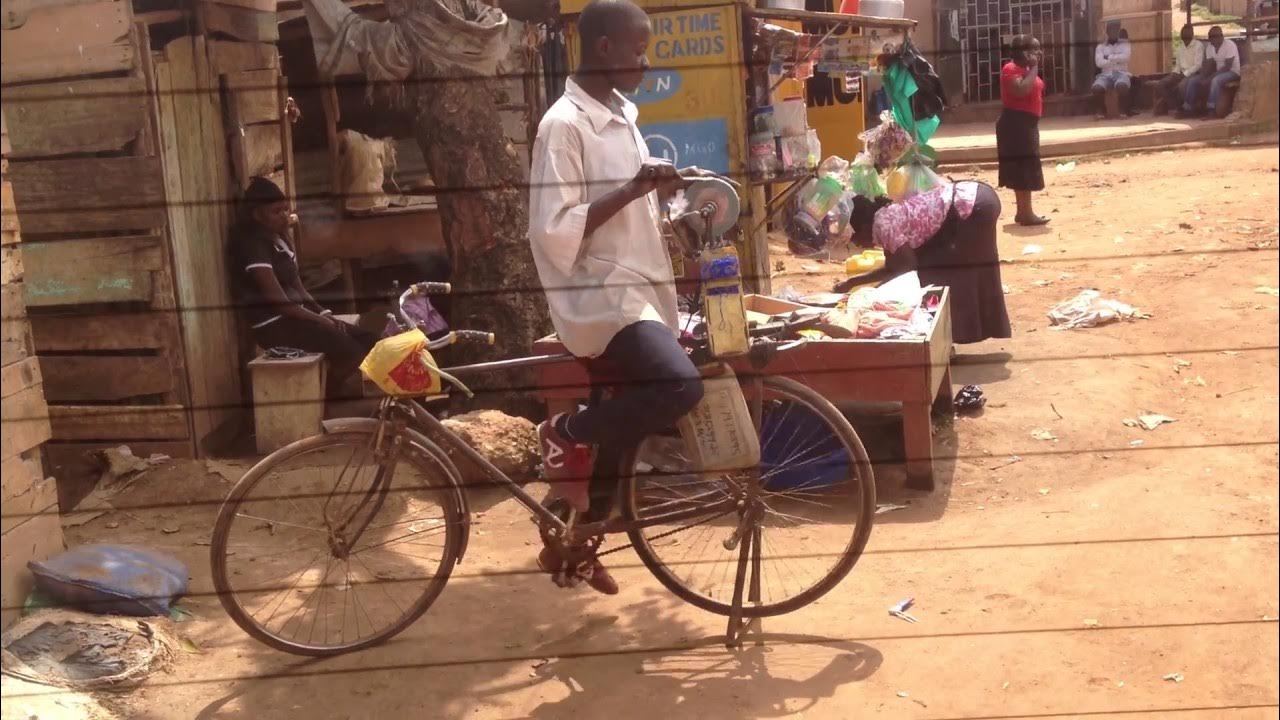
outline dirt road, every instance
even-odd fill
[[[882,498],[912,505],[880,517],[866,555],[837,591],[797,614],[765,622],[766,644],[730,654],[720,644],[724,622],[684,606],[656,584],[628,551],[611,564],[624,590],[614,598],[558,590],[540,575],[503,572],[532,569],[535,535],[513,504],[484,500],[467,559],[433,611],[392,643],[358,655],[314,663],[268,651],[243,636],[209,595],[206,538],[214,505],[230,484],[201,464],[178,464],[156,473],[120,502],[194,502],[163,510],[105,516],[69,533],[70,540],[137,541],[173,550],[192,565],[195,621],[178,626],[203,649],[112,705],[130,718],[691,718],[964,718],[995,717],[1276,718],[1280,685],[1277,474],[1278,152],[1272,147],[1187,150],[1079,163],[1069,174],[1047,169],[1049,189],[1037,202],[1054,220],[1042,233],[1006,227],[1000,241],[1015,338],[962,349],[956,383],[982,383],[990,402],[983,416],[960,419],[937,440],[943,486],[929,497],[901,491],[894,468],[881,473]],[[1080,331],[1050,331],[1044,311],[1088,286],[1140,308],[1152,318]],[[833,280],[789,259],[774,287],[821,288]],[[1148,432],[1122,423],[1148,409],[1178,420]],[[886,607],[908,596],[917,597],[915,626],[888,616]],[[1034,439],[1036,429],[1048,430],[1057,440]]]

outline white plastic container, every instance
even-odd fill
[[[860,0],[859,15],[888,18],[903,18],[905,14],[905,5],[904,0]]]
[[[759,464],[761,455],[759,440],[740,386],[733,371],[725,364],[720,374],[704,378],[704,396],[701,402],[677,424],[697,471],[713,474],[747,470]]]
[[[807,122],[807,107],[804,99],[799,97],[792,97],[775,104],[773,114],[779,136],[793,136],[804,135],[808,129]]]

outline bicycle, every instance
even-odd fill
[[[264,458],[237,483],[218,512],[211,543],[212,578],[221,603],[236,624],[254,638],[277,650],[308,656],[329,656],[371,647],[400,633],[430,608],[467,552],[471,516],[462,478],[450,455],[461,455],[529,511],[544,541],[568,560],[568,568],[585,568],[595,559],[633,547],[645,567],[674,595],[702,609],[728,617],[726,646],[736,647],[751,621],[794,611],[826,595],[853,569],[869,538],[876,505],[871,463],[854,429],[829,401],[794,380],[751,372],[738,376],[762,449],[759,465],[716,474],[692,467],[678,432],[665,432],[623,452],[615,468],[603,457],[596,459],[596,477],[616,476],[621,508],[599,521],[580,521],[546,506],[455,435],[424,407],[424,402],[442,398],[384,397],[375,417],[328,421],[324,433],[292,443]],[[810,320],[787,320],[753,329],[749,361],[756,370],[804,342],[789,339]],[[444,369],[455,377],[578,361],[570,355],[541,355]],[[493,341],[489,333],[458,330],[429,344],[434,349],[463,340]],[[400,295],[400,307],[412,294],[449,292],[445,283],[418,283]],[[629,543],[602,550],[606,537],[626,533]],[[317,523],[304,520],[304,506],[319,510]],[[695,356],[707,352],[704,338],[692,344]],[[707,218],[708,207],[687,213],[695,220]],[[265,553],[268,541],[282,544],[285,549]],[[260,585],[246,584],[246,575],[261,575]],[[384,626],[373,613],[391,616]],[[300,568],[289,557],[308,558]],[[304,487],[319,479],[319,492]]]

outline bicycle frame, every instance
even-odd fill
[[[570,539],[570,526],[526,491],[520,485],[454,434],[416,399],[392,399],[392,406],[400,408],[410,416],[415,429],[432,439],[441,442],[482,469],[488,479],[511,495],[546,527],[554,535],[568,543],[602,534],[613,534],[705,516],[721,511],[725,514],[738,510],[742,504],[737,498],[727,498],[719,503],[700,505],[694,508],[673,511],[634,521],[612,519],[575,526]],[[507,370],[522,370],[542,365],[575,361],[573,355],[557,354],[535,356],[452,367],[444,370],[455,376]],[[683,501],[698,501],[696,496]]]

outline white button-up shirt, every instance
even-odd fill
[[[1104,42],[1098,45],[1095,51],[1095,62],[1100,71],[1104,74],[1116,72],[1129,73],[1129,64],[1131,56],[1131,46],[1129,40],[1121,39],[1114,43]]]
[[[1216,72],[1220,73],[1230,71],[1238,74],[1240,70],[1240,60],[1238,47],[1231,39],[1224,39],[1219,48],[1215,49],[1211,43],[1206,43],[1206,57],[1215,61]]]
[[[679,321],[671,260],[659,228],[661,219],[656,192],[632,202],[602,224],[589,236],[583,236],[589,205],[635,177],[650,153],[636,124],[636,106],[615,91],[611,108],[595,100],[570,78],[565,93],[541,119],[532,154],[529,231],[532,251],[558,337],[569,351],[579,357],[599,357],[619,330],[642,320],[660,321],[675,331]]]
[[[1198,73],[1206,57],[1205,48],[1207,44],[1198,39],[1193,39],[1190,44],[1179,45],[1177,50],[1175,71],[1187,77]]]

